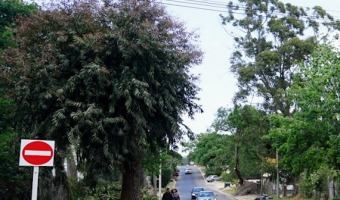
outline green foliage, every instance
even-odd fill
[[[57,155],[62,157],[72,143],[78,154],[79,164],[85,171],[85,181],[93,187],[97,184],[96,178],[98,174],[109,178],[113,168],[119,168],[123,174],[122,199],[132,199],[139,191],[141,181],[133,180],[125,177],[131,176],[140,179],[138,175],[142,168],[142,158],[147,155],[147,148],[152,150],[159,146],[164,147],[169,143],[175,143],[185,134],[192,133],[188,128],[182,129],[182,117],[184,113],[190,116],[201,109],[195,102],[198,89],[195,83],[197,77],[189,73],[189,68],[201,62],[201,53],[192,42],[195,35],[187,32],[181,24],[176,22],[157,4],[147,1],[108,1],[104,4],[92,2],[88,4],[85,0],[72,4],[61,4],[48,8],[48,11],[38,11],[18,23],[18,27],[15,31],[14,41],[20,43],[20,48],[9,48],[4,55],[5,65],[11,67],[7,85],[15,96],[15,119],[23,137],[56,140]]]
[[[256,178],[260,176],[262,162],[265,157],[270,157],[272,153],[268,147],[266,141],[262,140],[262,138],[267,132],[269,128],[269,124],[266,115],[263,111],[257,109],[251,106],[244,106],[242,107],[236,107],[233,109],[221,112],[218,116],[214,122],[214,126],[218,129],[220,127],[216,125],[223,123],[224,130],[233,134],[234,140],[234,147],[238,149],[235,153],[234,164],[237,164],[237,158],[239,160],[239,164],[240,170],[245,177],[250,178]]]
[[[334,177],[334,170],[332,170],[324,166],[321,167],[321,168],[313,173],[309,174],[302,173],[301,178],[300,184],[299,185],[301,189],[303,195],[308,198],[311,198],[316,195],[314,194],[324,192],[328,190],[328,182],[330,177]]]
[[[195,150],[190,155],[193,161],[199,165],[206,166],[207,169],[206,174],[221,174],[222,170],[226,168],[226,167],[232,160],[233,156],[232,151],[233,147],[231,141],[231,137],[227,135],[220,135],[216,133],[208,133],[204,134],[200,134],[197,139]]]
[[[295,104],[298,109],[291,117],[285,117],[281,115],[275,115],[271,116],[270,121],[273,128],[270,130],[270,134],[266,137],[273,141],[273,145],[279,149],[281,167],[285,168],[296,175],[305,173],[300,185],[303,194],[309,197],[315,194],[311,191],[327,192],[328,180],[338,177],[339,169],[339,158],[338,154],[339,144],[339,111],[339,98],[338,89],[340,85],[340,79],[338,75],[340,70],[339,52],[332,47],[327,45],[320,45],[311,55],[306,62],[300,64],[300,73],[296,76],[295,81],[291,88],[288,92],[290,100]]]
[[[1,133],[10,128],[11,111],[12,107],[11,101],[9,99],[2,88],[0,86],[0,133]]]
[[[166,187],[169,183],[172,177],[172,173],[174,172],[172,168],[165,166],[163,166],[162,169],[162,181],[161,185],[162,183],[162,188]]]
[[[313,190],[314,188],[312,183],[310,179],[311,178],[306,177],[306,175],[302,175],[301,177],[301,181],[300,182],[299,187],[301,190],[303,196],[307,198],[312,198],[313,196]]]
[[[229,170],[232,175],[228,175],[230,179],[234,178],[234,169],[236,166],[244,178],[260,178],[262,170],[271,170],[272,167],[263,160],[268,157],[270,158],[273,154],[270,146],[267,141],[263,140],[262,138],[267,132],[269,128],[269,123],[264,112],[251,106],[245,106],[243,107],[237,107],[233,109],[220,108],[212,125],[209,133],[198,135],[194,152],[189,155],[195,162],[206,167],[206,174],[217,174],[219,175]],[[223,135],[216,133],[224,133]]]
[[[316,77],[309,79],[310,73],[306,78],[303,67],[297,63],[309,64],[314,62],[309,57],[315,50],[320,41],[328,40],[334,31],[339,31],[339,21],[335,19],[319,6],[309,9],[295,6],[289,3],[285,4],[276,0],[257,1],[247,0],[241,0],[237,3],[230,2],[228,6],[229,13],[222,18],[224,25],[236,27],[239,31],[234,37],[236,49],[231,58],[231,69],[238,79],[239,90],[234,97],[235,106],[246,104],[253,95],[261,98],[261,107],[268,113],[273,114],[277,113],[281,116],[274,115],[271,119],[271,128],[269,136],[264,137],[268,147],[273,146],[278,148],[282,166],[287,173],[297,175],[305,169],[312,172],[319,168],[322,163],[329,162],[338,163],[337,158],[331,160],[329,154],[329,135],[339,132],[336,127],[336,120],[331,121],[327,118],[336,118],[338,107],[333,97],[333,105],[326,108],[320,98],[328,98],[328,89],[338,87],[338,84],[332,85],[334,77],[339,77],[334,74],[332,78],[328,76],[332,70],[313,71],[324,79]],[[302,83],[312,83],[318,86],[308,92],[304,91],[305,84],[301,84],[301,90],[296,91],[299,101],[295,97],[291,98],[290,89],[294,87],[293,83],[298,85]],[[241,130],[249,130],[246,117],[236,124],[244,129],[238,130],[234,127],[231,131],[240,134]],[[317,59],[327,61],[329,55],[327,54]],[[315,94],[321,91],[327,91],[324,96]],[[333,90],[329,94],[334,96],[337,92]],[[267,157],[273,157],[272,150]],[[302,76],[296,73],[302,71]],[[307,87],[308,91],[312,84]],[[261,151],[263,156],[265,151]],[[332,163],[332,167],[337,167]],[[267,131],[259,131],[264,133]],[[333,143],[334,146],[339,146]]]
[[[87,200],[103,200],[101,199],[110,200],[116,200],[120,199],[121,186],[120,182],[103,182],[97,185],[97,187],[93,188],[88,187],[82,180],[80,181],[74,180],[70,180],[70,187],[71,191],[70,198],[72,200],[78,200],[82,199]]]
[[[141,198],[142,196],[141,200],[158,200],[159,198],[159,197],[155,195],[151,195],[149,191],[148,192],[147,188],[145,188],[141,190]]]
[[[7,199],[28,199],[31,194],[32,172],[32,168],[23,167],[19,167],[18,158],[19,157],[20,141],[17,140],[17,134],[9,132],[0,132],[0,158],[1,162],[0,167],[0,197]]]
[[[27,16],[28,14],[37,9],[35,5],[31,4],[26,4],[20,1],[16,0],[0,0],[0,14],[1,12],[0,21],[0,56],[4,49],[14,44],[11,38],[13,33],[9,29],[14,26],[14,22],[17,17]],[[7,85],[6,84],[6,80],[2,80],[0,83],[0,133],[10,127],[10,117],[12,107],[10,98],[7,91],[4,88],[3,84]],[[2,66],[3,61],[0,58],[0,77],[2,77],[1,74],[5,72],[4,68]],[[4,83],[1,82],[4,81]]]
[[[232,182],[234,184],[238,183],[237,182],[237,175],[236,177],[235,173],[229,172],[230,173],[223,172],[221,175],[223,181]]]
[[[292,117],[272,116],[270,120],[274,128],[271,130],[269,136],[278,148],[282,157],[282,164],[297,175],[307,169],[307,174],[313,173],[325,164],[331,168],[339,170],[338,166],[339,160],[336,152],[338,152],[338,135],[339,131],[338,120],[338,110],[339,106],[338,101],[338,89],[340,85],[340,80],[338,76],[339,68],[339,52],[333,50],[331,47],[323,45],[316,50],[305,64],[301,64],[301,73],[297,77],[295,83],[289,93],[291,98],[299,109]]]
[[[0,3],[0,14],[1,12],[0,21],[0,54],[3,50],[3,49],[13,44],[12,40],[11,42],[12,32],[8,29],[12,27],[13,27],[15,19],[19,17],[25,17],[33,11],[37,10],[37,6],[33,4],[28,4],[18,0],[1,0]]]
[[[100,183],[96,188],[90,188],[85,185],[83,181],[70,180],[71,189],[70,200],[119,200],[120,198],[121,186],[120,182],[108,182],[104,183],[104,182]],[[159,198],[156,196],[149,194],[149,192],[146,188],[142,188],[140,193],[141,195],[141,200],[156,200]]]
[[[298,70],[296,63],[305,60],[307,56],[311,54],[318,41],[325,38],[335,30],[338,30],[337,21],[319,6],[309,9],[295,6],[289,3],[285,4],[276,0],[257,1],[249,0],[240,0],[239,3],[230,2],[228,6],[228,15],[222,17],[223,25],[236,27],[240,30],[234,38],[236,49],[231,58],[231,71],[237,75],[239,90],[234,99],[235,103],[247,102],[247,97],[256,96],[262,97],[263,101],[262,105],[268,112],[281,113],[285,116],[289,116],[294,108],[292,103],[287,98],[286,92],[293,82],[294,75]],[[327,29],[326,35],[320,30]],[[308,35],[308,33],[316,33],[313,35]]]

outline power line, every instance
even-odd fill
[[[168,3],[163,3],[165,2],[161,3],[164,5],[177,6],[177,7],[190,8],[195,9],[209,11],[218,12],[222,13],[220,12],[227,12],[227,10],[222,10],[207,8],[193,6],[187,5],[174,4]]]
[[[208,11],[219,12],[229,12],[228,9],[228,5],[220,2],[212,1],[192,0],[164,0],[166,1],[158,2],[159,3],[166,5],[175,6],[179,7],[195,9]],[[238,10],[242,11],[246,11],[247,9],[246,7],[234,5],[232,7],[237,8],[235,7],[239,8]],[[244,13],[237,12],[233,11],[232,14],[240,15],[244,15]],[[278,15],[284,15],[286,14],[278,12],[274,12],[271,14]],[[327,11],[336,12],[340,12],[340,11],[332,10],[325,10]],[[305,18],[310,17],[314,17],[312,16],[301,16]],[[340,18],[340,16],[333,16],[335,20],[335,18]],[[308,7],[304,7],[302,8],[306,8]],[[257,10],[259,9],[255,9],[253,10]]]
[[[209,1],[197,0],[181,0],[187,3],[191,3],[189,2],[196,3],[201,3],[212,6],[213,5],[225,7],[228,6],[224,3],[218,2]],[[171,1],[176,1],[174,0],[168,0]]]

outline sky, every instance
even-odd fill
[[[230,64],[229,59],[231,54],[234,50],[234,43],[232,38],[229,34],[232,30],[225,30],[221,23],[221,19],[219,15],[223,13],[222,5],[230,1],[216,0],[160,0],[166,8],[169,14],[178,20],[184,23],[186,28],[190,31],[194,31],[200,36],[200,40],[199,44],[202,51],[204,52],[203,61],[200,65],[192,67],[192,73],[200,76],[200,81],[196,83],[201,89],[197,96],[201,99],[197,103],[201,105],[204,112],[195,114],[193,120],[184,116],[184,122],[195,134],[204,133],[214,121],[218,108],[223,107],[231,108],[233,96],[237,90],[237,82],[235,77],[230,71]],[[334,16],[336,19],[340,19],[340,0],[282,0],[282,2],[304,7],[313,7],[318,4]],[[208,3],[217,7],[200,6],[199,4],[203,4]],[[200,7],[204,9],[188,8],[190,7]],[[203,10],[205,9],[210,9],[212,10]],[[220,10],[218,11],[211,11],[213,10]]]
[[[193,67],[191,73],[201,76],[197,84],[200,89],[198,96],[200,99],[197,103],[202,106],[204,112],[195,114],[193,119],[183,116],[184,122],[193,132],[197,134],[206,132],[207,128],[213,123],[218,108],[223,107],[232,108],[232,99],[237,89],[237,82],[235,77],[230,71],[230,64],[229,60],[230,56],[234,50],[234,44],[233,39],[229,34],[234,30],[225,30],[221,22],[220,14],[226,13],[223,7],[231,0],[156,0],[164,5],[169,14],[178,21],[183,22],[188,31],[194,31],[200,36],[199,43],[200,48],[204,54],[202,64]],[[304,7],[313,7],[316,5],[320,5],[337,19],[340,19],[340,0],[281,0],[282,2]],[[216,7],[207,7],[207,3]],[[201,7],[201,9],[189,8],[191,7]],[[41,2],[41,0],[35,0],[35,2]],[[198,4],[203,4],[202,7]]]

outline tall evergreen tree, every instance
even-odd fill
[[[8,83],[5,78],[4,80],[0,80],[0,158],[1,162],[0,167],[0,197],[4,199],[28,199],[31,192],[31,187],[29,186],[31,182],[31,174],[28,170],[18,166],[19,144],[15,130],[13,130],[13,123],[12,114],[13,104],[9,94],[9,90],[7,90]],[[28,16],[32,12],[38,9],[34,4],[27,4],[18,0],[0,0],[0,55],[2,54],[5,48],[15,44],[11,39],[12,35],[11,28],[15,27],[15,20],[20,17]],[[3,65],[3,61],[0,57],[0,78],[8,69]]]
[[[15,41],[21,46],[7,50],[5,55],[6,65],[11,67],[11,80],[15,90],[16,117],[18,125],[28,138],[51,139],[56,141],[57,159],[63,159],[64,153],[71,144],[75,145],[79,156],[80,165],[85,169],[85,179],[88,185],[96,186],[96,175],[103,174],[110,178],[112,167],[117,167],[123,172],[121,200],[140,199],[142,161],[146,146],[151,147],[172,143],[181,138],[183,133],[190,133],[189,129],[183,129],[184,125],[181,116],[186,113],[191,116],[201,109],[195,102],[198,89],[195,83],[196,77],[189,73],[189,69],[200,62],[201,53],[191,41],[194,35],[186,31],[182,24],[175,22],[158,4],[151,1],[134,1],[120,1],[115,3],[110,1],[98,2],[77,1],[37,13],[21,22],[15,33]],[[62,173],[62,163],[57,163],[57,175]]]

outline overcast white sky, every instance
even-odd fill
[[[193,68],[192,73],[201,75],[198,85],[201,89],[198,95],[200,99],[199,103],[205,112],[201,114],[197,113],[194,120],[184,117],[185,123],[188,126],[197,134],[204,132],[212,123],[215,117],[218,107],[232,107],[232,98],[237,89],[236,80],[230,70],[229,58],[234,49],[234,45],[232,37],[228,35],[221,24],[221,20],[219,16],[225,10],[221,8],[231,0],[156,0],[164,4],[171,15],[184,23],[188,30],[192,31],[195,30],[200,37],[200,48],[204,52],[204,56],[202,64]],[[340,19],[340,0],[281,0],[282,2],[305,7],[314,7],[316,4],[321,6],[333,15],[336,19]],[[42,2],[42,0],[25,0],[28,1]],[[188,7],[200,7],[206,10],[191,8]],[[209,7],[205,4],[208,3],[214,7]],[[175,5],[183,5],[181,6],[173,6]],[[220,10],[218,11],[211,11],[213,10]],[[201,7],[199,4],[203,4]]]
[[[195,115],[194,121],[185,117],[185,124],[189,126],[194,132],[198,134],[206,131],[212,123],[215,117],[218,107],[232,107],[232,98],[237,89],[236,80],[230,70],[229,58],[234,49],[233,41],[232,37],[228,35],[221,24],[221,20],[219,16],[222,12],[190,8],[183,6],[196,7],[202,7],[206,9],[221,10],[222,4],[227,4],[229,0],[224,1],[222,0],[162,0],[162,3],[166,6],[169,13],[180,21],[184,22],[189,30],[195,30],[200,36],[200,45],[202,50],[205,54],[202,64],[193,68],[192,72],[195,74],[200,74],[200,82],[197,83],[201,89],[199,93],[200,100],[198,103],[202,106],[204,113]],[[305,7],[314,7],[316,4],[321,6],[333,15],[336,19],[340,19],[340,0],[283,0],[282,2]],[[198,6],[203,2],[218,6],[217,7]],[[183,5],[177,6],[167,4]]]

